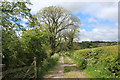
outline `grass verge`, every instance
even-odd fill
[[[57,63],[60,57],[58,54],[54,54],[53,56],[49,58],[44,60],[42,66],[41,65],[38,69],[38,78],[42,78],[45,74],[52,70]]]
[[[118,56],[118,47],[117,45],[115,46],[105,46],[97,48],[93,48],[89,49],[78,50],[68,53],[65,54],[69,56],[75,61],[76,64],[80,66],[80,70],[83,70],[87,72],[85,73],[87,73],[89,77],[94,78],[120,78],[120,68]]]

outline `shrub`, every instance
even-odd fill
[[[51,67],[52,69],[58,61],[59,59],[59,54],[54,54],[54,55],[46,59],[45,58],[43,62],[41,67],[41,65],[39,65],[38,70],[39,74],[38,72],[38,78],[42,78],[46,73],[50,71]]]

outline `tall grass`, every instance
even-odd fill
[[[65,53],[69,56],[79,65],[81,70],[85,70],[89,76],[89,77],[96,78],[117,78],[119,77],[120,79],[120,68],[118,54],[118,45],[114,46],[105,46],[97,48],[86,49],[73,51],[69,53]]]
[[[38,78],[41,78],[54,67],[58,61],[60,56],[58,55],[60,54],[54,54],[53,56],[48,58],[43,61],[42,66],[40,64],[40,67],[38,67]]]

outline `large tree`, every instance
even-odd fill
[[[78,45],[74,44],[74,42],[78,42],[80,34],[78,33],[80,32],[78,28],[76,27],[72,27],[68,30],[63,32],[62,37],[63,35],[64,45],[63,43],[64,50],[74,49],[74,48]]]
[[[80,20],[76,17],[72,16],[72,13],[71,15],[70,11],[67,10],[62,7],[54,6],[48,6],[50,7],[46,7],[42,9],[36,14],[37,22],[37,26],[38,28],[41,24],[41,27],[40,27],[43,31],[47,31],[51,34],[54,34],[52,35],[54,36],[50,37],[50,41],[52,52],[51,56],[52,55],[53,55],[57,46],[60,44],[61,40],[60,38],[62,37],[62,31],[67,30],[68,30],[72,27],[74,27],[78,28],[80,23]]]

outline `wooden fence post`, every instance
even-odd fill
[[[34,74],[35,78],[37,78],[37,74],[36,63],[36,57],[34,57]]]

